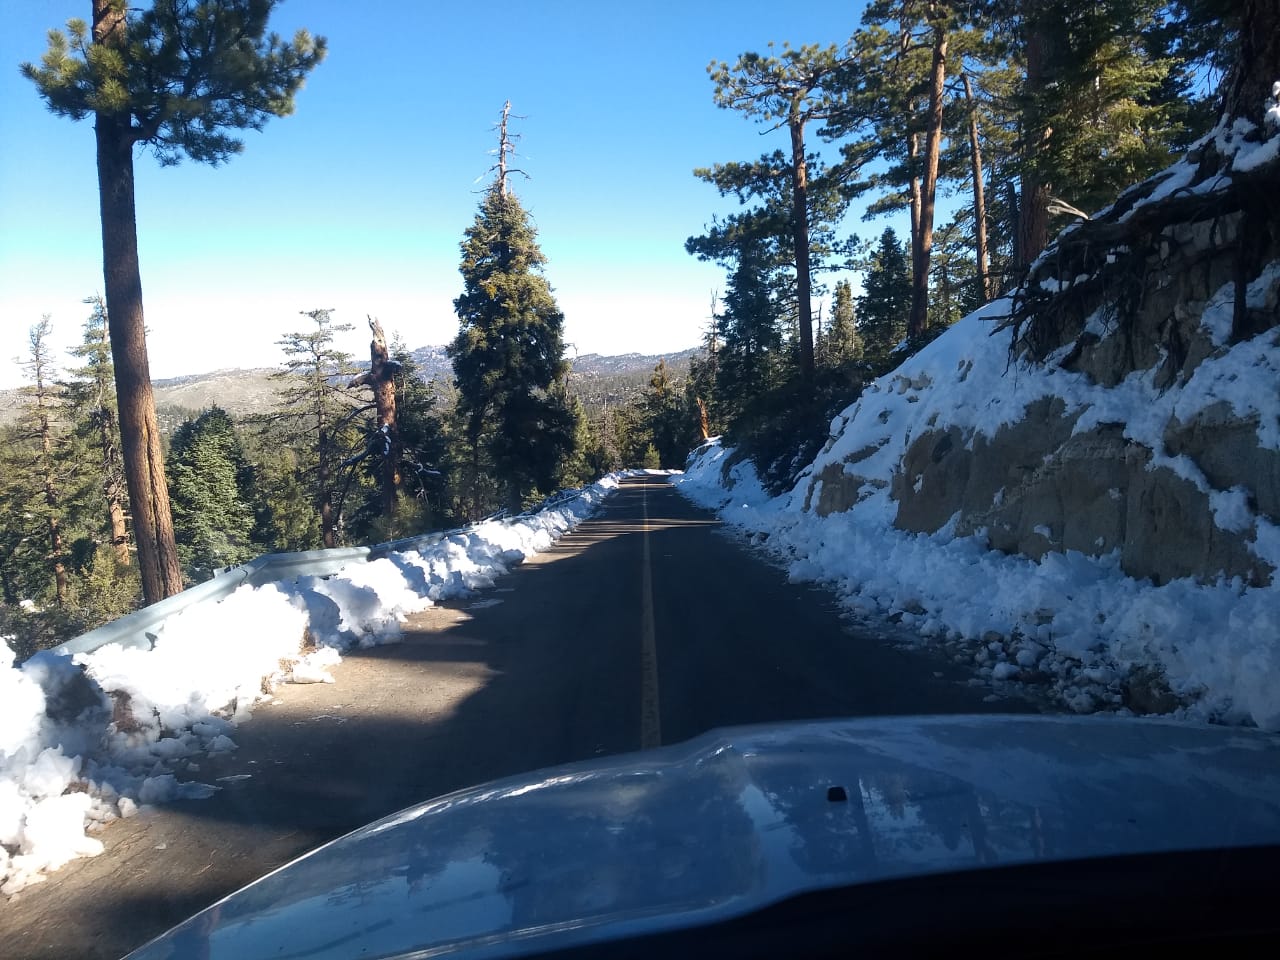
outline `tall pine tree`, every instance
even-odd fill
[[[461,327],[448,349],[454,368],[463,441],[466,446],[463,485],[471,517],[482,516],[493,504],[486,501],[486,473],[495,482],[506,510],[519,512],[531,491],[552,492],[562,461],[572,453],[577,419],[561,384],[569,369],[564,357],[563,319],[543,270],[546,260],[538,245],[535,230],[526,211],[508,187],[505,159],[510,151],[504,118],[500,155],[504,162],[461,246],[464,292],[454,301]]]
[[[91,0],[92,24],[69,20],[66,34],[53,30],[40,66],[24,62],[21,69],[54,114],[78,120],[94,117],[105,289],[117,388],[122,448],[145,598],[150,604],[183,589],[149,371],[135,215],[134,146],[151,146],[163,165],[177,163],[182,157],[217,165],[240,151],[243,145],[232,133],[246,128],[260,130],[270,116],[286,116],[307,73],[324,58],[325,43],[300,30],[291,43],[265,31],[277,0],[221,0],[217,3],[158,0],[149,8],[132,11],[124,0]]]
[[[804,45],[796,49],[785,44],[778,56],[743,53],[732,67],[728,63],[713,61],[707,69],[716,85],[715,100],[720,107],[740,110],[749,116],[757,117],[773,129],[786,127],[791,147],[785,167],[790,179],[791,216],[789,221],[796,281],[797,330],[799,350],[799,369],[802,380],[812,381],[814,373],[814,351],[811,294],[810,183],[809,170],[810,160],[806,147],[806,127],[829,119],[834,102],[831,86],[841,67],[836,46]]]

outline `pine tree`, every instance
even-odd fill
[[[43,523],[46,529],[46,554],[54,586],[54,600],[61,607],[68,602],[67,548],[65,490],[65,442],[69,431],[64,416],[65,392],[57,381],[47,342],[52,329],[50,317],[46,315],[29,332],[30,355],[25,367],[30,381],[26,419],[34,441],[33,480],[41,486]]]
[[[592,426],[593,443],[588,452],[588,463],[593,476],[599,477],[617,470],[624,466],[621,437],[617,414],[613,408],[606,406]]]
[[[292,423],[267,422],[257,419],[257,431],[246,431],[242,437],[248,458],[257,468],[262,499],[256,520],[261,537],[270,550],[289,552],[313,550],[324,545],[319,513],[314,504],[313,474],[308,471],[309,449],[304,449]]]
[[[288,334],[278,342],[285,352],[284,369],[276,376],[284,385],[280,392],[280,408],[273,418],[276,424],[286,427],[290,438],[306,437],[299,445],[299,479],[309,493],[309,499],[319,519],[322,546],[329,549],[338,545],[341,520],[341,500],[344,484],[341,469],[350,452],[364,443],[352,423],[352,412],[360,405],[343,388],[356,373],[350,354],[333,347],[334,335],[353,329],[350,324],[333,324],[330,309],[316,309],[303,312],[315,325],[313,330]]]
[[[176,538],[185,573],[193,582],[208,579],[221,567],[243,563],[264,551],[260,536],[256,536],[258,493],[256,472],[247,459],[233,421],[225,411],[215,406],[195,419],[184,422],[174,434],[167,464]]]
[[[905,253],[892,228],[886,228],[863,281],[864,293],[858,301],[858,328],[868,357],[878,363],[885,362],[907,332],[907,321],[911,300],[911,276]]]
[[[390,445],[379,442],[375,456],[366,457],[360,464],[368,482],[362,500],[353,513],[350,525],[356,539],[372,542],[381,542],[406,536],[444,525],[452,516],[446,497],[447,482],[444,474],[448,439],[443,420],[437,410],[439,399],[435,386],[422,381],[417,362],[401,342],[393,341],[390,345],[399,447],[397,464],[400,477],[397,508],[388,514],[385,509],[385,480],[387,473],[384,456],[391,454]],[[369,438],[381,441],[375,422]]]
[[[130,566],[129,538],[126,522],[128,503],[121,452],[105,301],[98,295],[84,301],[92,307],[92,313],[84,323],[82,343],[70,352],[85,365],[69,371],[73,378],[68,384],[67,395],[74,412],[77,433],[84,444],[93,451],[93,457],[100,469],[101,492],[106,518],[106,532],[117,564]]]
[[[673,380],[664,358],[655,367],[648,386],[640,398],[642,420],[656,450],[662,467],[677,468],[682,467],[692,443],[695,419],[684,399],[683,392]]]
[[[39,66],[24,62],[21,68],[53,113],[76,120],[94,118],[102,232],[104,281],[117,389],[123,452],[145,599],[150,604],[183,589],[173,529],[149,370],[136,231],[133,151],[136,145],[151,146],[163,165],[177,163],[182,156],[217,166],[242,149],[242,143],[227,131],[262,128],[268,117],[290,114],[294,97],[308,72],[324,58],[325,43],[300,30],[289,44],[265,31],[276,0],[227,0],[214,4],[159,0],[147,9],[131,12],[123,0],[92,0],[92,27],[81,20],[68,21],[66,33],[50,31],[48,48]]]
[[[1003,123],[1016,134],[1017,151],[1007,172],[1018,180],[1013,228],[1015,266],[1026,267],[1044,250],[1054,224],[1080,216],[1072,210],[1092,214],[1115,198],[1122,189],[1162,169],[1206,129],[1207,116],[1190,95],[1197,71],[1187,56],[1199,55],[1173,37],[1187,15],[1182,5],[1153,0],[1100,0],[1096,3],[1064,5],[1046,0],[993,0],[990,11],[992,31],[1003,44],[1008,69],[993,71],[991,80],[978,76],[989,103],[1007,105]]]
[[[931,287],[934,292],[934,301],[930,313],[930,325],[925,335],[931,337],[952,325],[984,302],[983,286],[973,246],[969,237],[956,221],[951,221],[937,230],[935,247],[931,263]]]
[[[110,531],[102,501],[102,468],[98,450],[93,447],[101,435],[79,393],[82,386],[60,383],[48,345],[51,328],[47,316],[30,331],[31,354],[23,366],[30,380],[16,421],[0,435],[0,594],[6,607],[0,620],[0,628],[20,636],[22,650],[27,654],[63,641],[134,609],[140,592],[135,572],[105,545]]]
[[[823,354],[829,366],[840,367],[861,358],[863,351],[863,344],[856,325],[854,300],[850,281],[842,279],[836,283],[831,320],[823,336],[824,344]]]
[[[505,167],[487,192],[461,246],[464,292],[454,301],[461,327],[448,349],[453,363],[466,462],[462,481],[472,518],[487,513],[484,473],[490,473],[502,491],[503,506],[518,513],[530,491],[551,492],[563,461],[573,453],[575,416],[562,382],[569,369],[564,357],[563,318],[543,271],[546,259],[537,245],[536,232],[516,195],[507,188]],[[509,151],[504,126],[501,156]]]
[[[593,456],[599,445],[591,422],[580,399],[576,396],[569,395],[566,401],[572,413],[574,428],[570,453],[562,460],[558,476],[555,482],[556,486],[567,489],[580,487],[592,481],[607,471],[599,471]]]
[[[754,52],[743,53],[731,68],[728,63],[713,61],[707,69],[716,85],[715,98],[717,105],[741,111],[777,128],[787,128],[791,149],[783,167],[790,179],[790,229],[795,277],[800,376],[804,381],[812,381],[814,373],[811,244],[810,160],[805,141],[807,126],[830,118],[833,102],[831,86],[841,67],[836,46],[823,47],[815,44],[792,48],[786,44],[778,56],[763,56]]]
[[[767,280],[765,247],[758,239],[744,236],[741,243],[737,265],[729,280],[722,311],[717,318],[719,348],[716,377],[717,401],[725,422],[732,424],[754,396],[773,389],[781,383],[783,337],[778,322],[778,310]]]

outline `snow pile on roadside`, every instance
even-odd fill
[[[907,533],[893,526],[898,507],[889,485],[912,438],[923,432],[957,426],[970,435],[992,435],[1037,399],[1054,395],[1079,415],[1076,432],[1103,421],[1125,424],[1125,436],[1154,450],[1157,465],[1172,465],[1162,454],[1161,431],[1173,413],[1185,421],[1211,403],[1226,401],[1240,418],[1259,414],[1259,445],[1280,450],[1280,358],[1274,330],[1229,347],[1223,340],[1214,356],[1202,362],[1184,388],[1162,392],[1155,387],[1151,371],[1137,371],[1115,389],[1104,389],[1054,363],[1008,370],[1006,352],[990,340],[991,322],[1009,306],[1002,300],[974,313],[873,385],[831,423],[831,440],[791,491],[773,499],[762,490],[749,461],[731,464],[733,452],[712,441],[695,451],[684,477],[674,481],[681,493],[719,513],[787,565],[791,579],[831,583],[855,614],[893,617],[998,683],[1031,682],[1079,712],[1122,707],[1124,691],[1151,667],[1163,673],[1173,693],[1190,703],[1183,715],[1280,729],[1280,585],[1250,589],[1235,579],[1204,585],[1187,578],[1158,586],[1123,575],[1116,554],[1093,559],[1077,552],[1050,552],[1039,561],[989,550],[984,536],[955,537],[953,522],[932,535]],[[1214,491],[1194,463],[1182,456],[1173,467],[1208,494],[1219,524],[1253,529],[1252,551],[1266,562],[1280,566],[1280,529],[1231,491]],[[852,509],[824,517],[804,508],[811,479],[857,452],[856,473],[863,481]],[[1213,300],[1202,321],[1211,331],[1222,324],[1223,305]],[[1254,286],[1271,283],[1270,270]]]
[[[524,559],[544,550],[591,513],[619,484],[614,474],[533,515],[479,524],[425,547],[351,565],[328,577],[305,576],[260,587],[243,586],[218,604],[200,604],[168,619],[155,631],[150,651],[113,644],[71,658],[44,652],[15,667],[9,645],[0,643],[0,894],[11,896],[77,857],[97,855],[103,844],[90,834],[115,819],[133,816],[140,805],[211,796],[216,787],[177,779],[199,774],[200,755],[236,749],[229,735],[280,682],[333,682],[326,668],[340,661],[342,650],[397,641],[406,617],[435,603],[483,589]]]

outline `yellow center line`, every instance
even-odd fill
[[[642,528],[641,663],[641,749],[647,749],[659,746],[661,742],[656,642],[653,602],[649,516],[647,509],[647,482],[642,488],[643,524]]]

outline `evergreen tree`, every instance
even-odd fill
[[[783,335],[778,322],[778,311],[766,277],[765,246],[755,238],[743,237],[737,264],[729,280],[722,311],[716,319],[720,346],[717,362],[716,387],[718,406],[726,422],[731,424],[753,397],[781,384]]]
[[[381,543],[445,525],[453,516],[447,501],[447,487],[444,472],[448,439],[443,419],[437,411],[439,399],[433,386],[422,380],[417,362],[401,342],[391,343],[399,445],[398,472],[401,476],[400,503],[390,515],[384,509],[385,492],[379,483],[387,475],[382,458],[384,446],[379,442],[376,456],[366,457],[360,464],[367,481],[363,499],[352,515],[351,528],[356,539]],[[371,433],[369,439],[382,439]]]
[[[314,474],[308,471],[309,449],[301,449],[302,443],[294,433],[294,424],[257,421],[257,432],[246,431],[242,438],[248,460],[256,466],[262,498],[258,509],[257,526],[268,550],[290,552],[313,550],[323,545],[320,517],[314,502],[315,492],[311,485]]]
[[[655,367],[648,386],[639,400],[643,422],[661,461],[660,466],[670,468],[682,468],[692,443],[695,420],[678,385],[672,379],[664,358]]]
[[[265,551],[257,525],[259,498],[256,472],[247,459],[231,417],[216,405],[198,417],[181,425],[172,438],[167,466],[176,538],[185,573],[193,582],[208,579],[221,567],[242,563]]]
[[[103,268],[118,396],[123,458],[129,488],[141,577],[148,604],[182,590],[149,371],[136,234],[133,147],[150,145],[163,164],[174,164],[183,156],[217,165],[241,150],[243,144],[227,131],[261,129],[268,117],[288,115],[305,76],[324,57],[325,43],[300,30],[290,44],[265,30],[276,0],[224,0],[216,4],[159,0],[149,9],[130,11],[124,0],[92,0],[92,27],[81,20],[69,20],[66,34],[53,30],[40,66],[24,63],[21,68],[54,114],[80,120],[93,116],[102,226]]]
[[[22,364],[31,384],[25,388],[17,420],[0,435],[0,600],[0,629],[19,637],[23,655],[53,645],[134,609],[139,587],[129,568],[120,564],[104,544],[106,528],[96,459],[85,440],[86,426],[72,392],[60,382],[47,344],[51,329],[47,316],[30,331],[31,356]]]
[[[728,63],[713,61],[707,69],[716,85],[715,100],[720,107],[740,110],[775,127],[786,127],[792,145],[784,168],[789,175],[791,208],[790,228],[795,271],[800,373],[802,380],[811,381],[814,373],[814,352],[811,295],[809,166],[805,140],[807,126],[828,119],[834,102],[830,88],[840,66],[836,47],[815,45],[792,48],[786,44],[778,56],[763,56],[754,52],[743,53],[731,68]]]
[[[865,346],[865,352],[873,362],[884,363],[906,334],[911,300],[911,274],[905,253],[892,228],[886,228],[863,281],[864,294],[858,301],[858,329]]]
[[[840,367],[861,358],[863,351],[863,344],[856,325],[854,299],[850,282],[842,278],[835,286],[832,317],[823,337],[823,354],[826,364],[833,367]]]
[[[1174,38],[1178,22],[1187,22],[1183,5],[1156,0],[1100,0],[1096,3],[1064,6],[1047,0],[992,0],[988,11],[991,29],[1007,62],[977,79],[990,103],[1004,106],[1004,126],[1015,134],[1016,153],[1010,159],[1008,173],[1017,178],[1016,201],[1012,206],[1015,265],[1025,268],[1047,245],[1055,215],[1060,223],[1106,206],[1122,189],[1162,169],[1207,128],[1207,115],[1190,96],[1197,68],[1188,58],[1200,53]]]
[[[552,492],[563,462],[573,453],[576,418],[562,383],[569,369],[564,357],[563,318],[542,270],[546,259],[536,243],[536,232],[516,196],[507,189],[505,176],[499,176],[485,195],[473,225],[467,230],[462,246],[463,293],[454,301],[461,328],[449,348],[455,374],[462,439],[466,447],[463,483],[471,518],[482,516],[493,504],[486,501],[485,474],[490,473],[501,489],[503,506],[518,513],[530,491]]]
[[[930,326],[925,335],[931,337],[939,333],[984,303],[983,286],[971,238],[955,220],[937,230],[934,252],[931,262],[931,286],[934,292],[934,302],[930,314]]]
[[[120,445],[106,307],[100,295],[85,300],[93,309],[84,325],[82,343],[70,352],[85,364],[70,371],[73,379],[67,384],[67,397],[73,409],[76,433],[83,444],[93,451],[92,457],[100,469],[101,494],[106,518],[105,530],[116,561],[119,565],[130,566],[129,538],[126,522],[128,503]]]
[[[589,483],[603,474],[596,468],[596,459],[593,455],[599,446],[592,424],[580,399],[576,396],[569,395],[566,401],[572,415],[574,427],[570,452],[562,462],[555,486],[563,488],[577,488]]]
[[[342,387],[357,373],[349,354],[333,346],[334,335],[353,329],[350,324],[333,324],[330,309],[317,309],[303,312],[315,325],[313,330],[287,334],[279,343],[286,355],[283,370],[276,376],[284,385],[279,393],[281,407],[273,419],[296,442],[299,437],[307,438],[298,446],[298,479],[305,489],[320,523],[321,545],[326,548],[338,547],[342,493],[350,479],[342,477],[342,465],[352,451],[365,444],[352,422],[353,410],[360,405]]]
[[[622,443],[617,414],[613,408],[606,406],[592,426],[592,444],[588,451],[588,465],[593,476],[599,477],[620,469],[625,465],[622,453]]]
[[[32,480],[42,489],[38,507],[33,504],[44,528],[43,543],[49,571],[54,586],[53,598],[60,607],[68,603],[68,544],[66,492],[69,462],[65,454],[69,430],[65,417],[66,398],[63,388],[57,383],[48,341],[52,328],[49,316],[45,315],[29,332],[30,355],[24,367],[31,384],[24,391],[27,397],[23,421],[33,445],[31,464]]]

